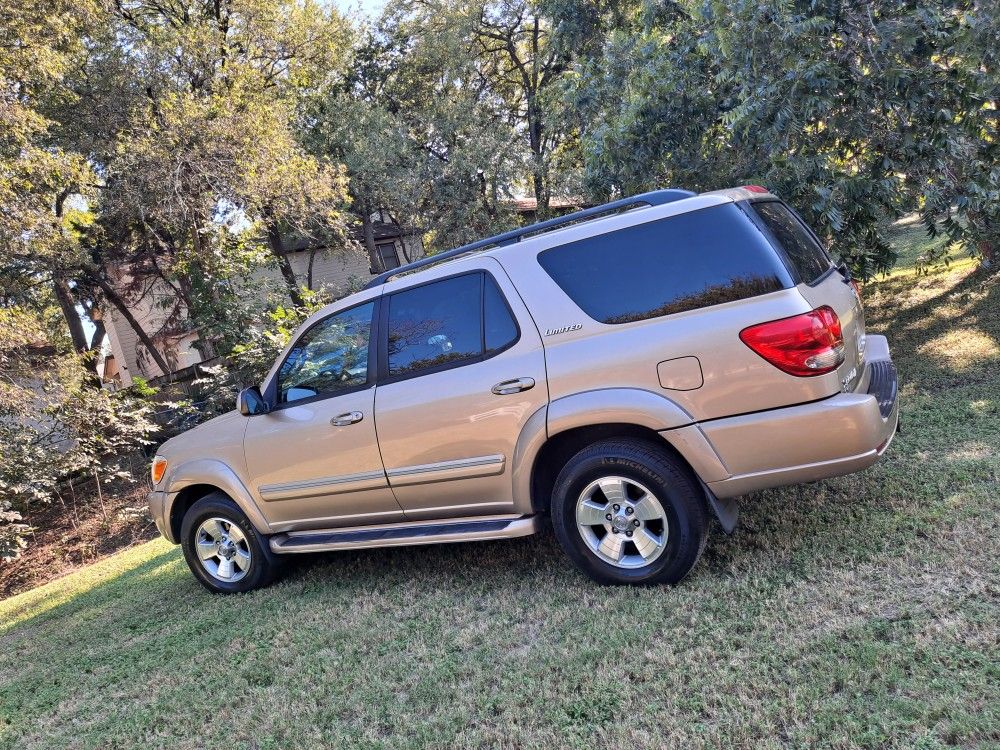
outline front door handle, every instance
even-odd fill
[[[524,377],[515,379],[503,381],[493,386],[492,392],[497,395],[508,395],[517,393],[528,390],[534,387],[535,383],[534,379],[529,377]]]
[[[336,426],[346,426],[360,422],[363,418],[362,412],[358,411],[352,411],[336,416],[330,420],[331,425]]]

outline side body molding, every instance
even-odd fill
[[[207,484],[215,486],[227,494],[234,500],[257,530],[264,534],[270,533],[270,528],[245,485],[231,468],[221,461],[214,459],[198,459],[185,462],[170,471],[167,482],[167,494],[164,512],[164,517],[169,518],[174,500],[182,489],[197,484]]]
[[[531,416],[523,428],[515,449],[512,473],[514,508],[517,513],[532,514],[531,491],[531,476],[535,459],[547,439],[571,429],[601,424],[631,424],[646,427],[657,432],[690,464],[701,480],[707,482],[727,478],[730,474],[690,414],[665,396],[641,389],[625,388],[609,388],[583,392],[553,400],[546,409],[540,409]]]

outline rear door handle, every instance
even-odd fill
[[[493,386],[492,392],[497,395],[509,395],[528,390],[534,387],[535,383],[534,379],[529,377],[523,377],[515,379],[503,381]]]
[[[352,411],[333,417],[330,421],[331,425],[336,426],[346,426],[360,422],[363,418],[363,413],[359,411]]]

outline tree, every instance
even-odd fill
[[[893,2],[679,1],[655,10],[636,11],[629,32],[616,27],[605,35],[599,48],[577,64],[581,75],[573,93],[581,111],[588,184],[597,193],[632,192],[670,183],[701,190],[759,181],[790,200],[860,274],[867,275],[890,268],[895,259],[880,229],[903,212],[923,208],[930,228],[939,222],[956,237],[988,224],[998,184],[991,160],[995,152],[995,121],[988,117],[996,86],[995,57],[984,28],[993,24],[984,5],[956,0],[902,4]],[[950,216],[953,205],[968,218],[964,224]]]
[[[333,79],[306,102],[301,136],[311,152],[346,165],[354,212],[361,225],[373,270],[382,268],[372,234],[371,214],[382,209],[409,227],[423,229],[425,244],[431,249],[460,244],[510,226],[514,220],[504,202],[523,164],[516,134],[506,118],[489,103],[468,55],[457,50],[455,36],[422,38],[417,30],[392,13],[377,26],[363,33],[343,77]]]
[[[181,5],[140,0],[123,0],[106,5],[87,47],[87,55],[67,83],[74,99],[59,111],[63,137],[96,165],[99,180],[94,198],[87,204],[94,217],[83,230],[89,253],[78,269],[78,283],[127,319],[164,373],[170,370],[156,342],[198,327],[204,356],[214,354],[223,346],[215,322],[221,301],[234,298],[235,279],[251,277],[257,266],[270,261],[280,270],[287,295],[297,304],[302,303],[301,286],[287,258],[292,241],[319,235],[331,244],[346,243],[342,212],[348,200],[341,168],[303,152],[293,135],[296,97],[338,64],[347,29],[338,16],[316,4],[277,0],[209,0]],[[128,309],[152,294],[163,308],[160,331],[145,332]]]
[[[68,196],[75,191],[85,191],[92,178],[92,171],[82,156],[61,146],[52,136],[57,125],[46,112],[66,97],[61,84],[82,50],[81,37],[94,7],[86,3],[55,2],[42,5],[17,0],[0,8],[0,34],[11,43],[0,44],[0,207],[0,269],[6,305],[32,303],[47,297],[41,286],[55,296],[76,350],[82,353],[90,349],[79,315],[71,276],[66,269],[75,266],[78,250],[66,227],[63,210]]]
[[[432,80],[440,90],[433,101],[443,108],[450,103],[449,97],[474,101],[471,111],[509,137],[518,150],[514,154],[522,160],[506,189],[516,188],[519,183],[530,190],[536,200],[539,215],[547,215],[552,194],[560,182],[553,172],[553,162],[574,137],[562,107],[560,84],[570,62],[569,52],[552,42],[551,24],[534,3],[527,0],[401,0],[387,7],[382,30],[393,39],[405,40],[407,74],[400,78],[414,85],[415,96],[426,90],[414,77]],[[400,92],[401,111],[409,113],[413,97]],[[441,112],[440,120],[446,125],[440,135],[447,133],[448,118],[460,115],[459,111]]]

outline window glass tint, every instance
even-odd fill
[[[329,317],[315,325],[297,340],[278,373],[279,402],[288,402],[323,394],[333,393],[350,387],[364,384],[367,380],[368,352],[374,301]]]
[[[487,352],[493,352],[505,348],[516,340],[518,336],[518,328],[501,291],[492,277],[486,273],[484,291],[484,330],[485,348]]]
[[[767,293],[792,286],[792,281],[787,270],[764,236],[736,205],[726,204],[646,223],[550,249],[539,254],[539,262],[556,283],[591,317],[601,322],[615,324],[672,314]]]
[[[777,201],[752,203],[753,208],[778,242],[805,283],[811,283],[828,270],[832,264],[824,249],[819,245],[795,215],[785,206]]]
[[[476,273],[448,279],[393,294],[389,299],[388,328],[388,367],[390,376],[411,373],[466,359],[476,358],[482,354],[482,274]]]

